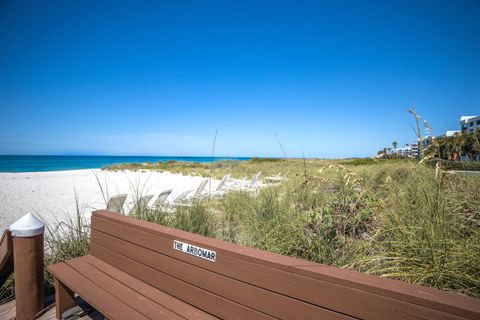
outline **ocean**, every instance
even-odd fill
[[[209,162],[223,160],[237,160],[241,161],[251,159],[246,157],[192,157],[186,156],[182,157],[172,156],[34,156],[0,155],[0,172],[38,172],[51,171],[101,168],[108,165],[124,163],[164,162],[173,160],[180,161]]]

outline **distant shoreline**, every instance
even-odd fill
[[[227,160],[243,161],[251,159],[251,157],[206,157],[184,156],[54,156],[44,155],[40,156],[36,155],[0,155],[0,172],[8,172],[12,173],[27,172],[44,172],[89,169],[100,169],[106,166],[117,164],[128,163],[166,162],[170,161],[197,162],[205,163],[214,161]]]

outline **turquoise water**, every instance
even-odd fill
[[[178,161],[184,161],[207,162],[223,160],[247,160],[251,158],[243,157],[187,157],[163,156],[27,156],[5,155],[0,155],[0,172],[29,172],[50,171],[101,168],[108,165],[124,163],[164,162],[173,160]]]

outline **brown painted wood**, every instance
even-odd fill
[[[200,246],[204,245],[225,255],[236,257],[244,261],[251,261],[271,266],[283,270],[346,286],[368,292],[399,300],[463,317],[476,319],[480,317],[479,304],[480,300],[461,295],[430,288],[409,284],[395,280],[382,278],[345,269],[341,269],[258,250],[244,247],[214,239],[208,238],[182,231],[112,213],[105,210],[95,211],[92,217],[92,224],[96,217],[109,219],[116,222],[134,226],[149,233],[162,235],[169,239],[181,238],[186,242]]]
[[[334,278],[336,283],[345,283],[354,288],[365,290],[366,283],[366,279],[371,279],[370,287],[367,291],[390,297],[401,301],[405,301],[410,303],[437,310],[469,319],[480,319],[480,299],[477,299],[463,295],[418,285],[414,285],[395,280],[389,279],[357,272],[350,270],[343,270],[346,272],[339,275],[334,273],[329,266],[318,264],[314,265],[308,264],[306,265],[299,265],[288,268],[289,272],[317,279],[329,279]]]
[[[90,254],[108,263],[140,280],[153,286],[175,297],[217,317],[224,319],[274,319],[274,318],[256,311],[246,306],[244,306],[197,287],[175,278],[111,250],[92,242],[90,248]]]
[[[148,318],[124,303],[73,269],[65,263],[60,263],[49,267],[49,271],[61,282],[79,295],[88,303],[103,314],[107,319],[124,320],[128,320],[132,319],[145,320]]]
[[[101,304],[111,312],[111,306],[106,300],[112,299],[132,312],[140,313],[147,318],[153,318],[160,313],[164,318],[209,319],[216,317],[224,319],[399,319],[480,319],[480,300],[409,284],[278,255],[188,233],[105,211],[93,212],[90,255],[68,261],[60,265],[66,281],[76,282],[65,285],[88,286],[82,289],[85,300],[101,311]],[[173,249],[173,239],[217,252],[215,264]],[[123,319],[111,315],[111,319]],[[58,271],[55,265],[52,272]],[[90,284],[96,288],[89,289]]]
[[[130,306],[150,319],[160,318],[168,320],[179,320],[184,318],[166,308],[125,285],[97,269],[84,260],[83,257],[67,260],[65,263],[91,281],[95,283],[109,293],[117,298],[124,303]]]
[[[61,315],[66,311],[71,308],[75,306],[74,296],[74,292],[69,288],[62,283],[57,279],[55,279],[55,291],[56,313],[56,319],[61,319]]]
[[[13,253],[13,243],[10,231],[5,229],[0,240],[0,288],[8,278],[13,272],[14,268]]]
[[[346,317],[336,313],[302,301],[286,296],[249,284],[222,275],[170,257],[111,236],[95,230],[92,234],[91,242],[100,245],[132,259],[171,276],[230,300],[249,307],[276,318],[285,319],[301,318],[306,320],[311,319],[345,319]]]
[[[44,238],[43,234],[30,237],[13,237],[13,253],[14,259],[15,281],[16,309],[16,318],[19,320],[30,319],[44,308]]]
[[[296,271],[296,265],[291,265],[286,268],[273,268],[268,264],[263,264],[261,260],[256,263],[242,260],[229,255],[230,251],[222,251],[217,248],[210,246],[210,239],[202,243],[196,242],[179,236],[172,238],[165,237],[164,233],[156,232],[148,232],[144,229],[140,230],[128,223],[119,223],[117,219],[111,219],[95,215],[92,219],[92,239],[97,238],[96,231],[105,232],[124,239],[130,242],[187,263],[216,272],[241,281],[259,286],[278,293],[346,314],[356,317],[372,319],[384,319],[385,313],[404,319],[420,319],[424,318],[447,319],[458,319],[462,317],[451,313],[429,308],[422,305],[402,300],[400,296],[395,298],[373,293],[349,286],[344,282],[337,283],[325,280],[321,277],[309,276]],[[172,249],[174,239],[182,241],[217,251],[217,263],[211,263]],[[418,286],[410,286],[414,289],[425,289]],[[469,317],[475,319],[475,315],[463,314]],[[379,279],[383,281],[391,281],[387,279]],[[353,272],[357,277],[360,273]],[[324,268],[324,265],[314,264]],[[327,269],[337,269],[328,266]],[[372,279],[377,277],[367,276]],[[401,282],[393,281],[397,284]],[[348,301],[353,303],[344,303]]]
[[[210,320],[219,319],[190,305],[152,286],[147,284],[101,260],[91,255],[85,255],[82,259],[117,281],[134,290],[144,296],[160,304],[170,310],[187,319]]]

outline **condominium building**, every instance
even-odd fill
[[[419,155],[419,147],[418,143],[415,143],[411,145],[404,145],[406,146],[402,148],[398,148],[393,152],[401,156],[412,157],[418,157]]]
[[[437,137],[453,137],[458,134],[463,133],[470,133],[475,132],[480,129],[480,116],[461,116],[460,121],[461,130],[449,130],[444,134]],[[420,144],[420,139],[417,139],[417,142],[410,145],[406,145],[402,148],[398,148],[391,152],[403,156],[419,158],[420,154],[419,146]],[[422,145],[424,151],[431,144],[435,137],[431,135],[429,135],[422,138]]]
[[[419,144],[417,143],[415,143],[410,146],[411,150],[411,156],[417,158],[418,158],[420,154],[419,149]]]
[[[477,131],[475,130],[480,130],[480,116],[462,116],[460,119],[461,132],[464,133],[471,133]]]
[[[406,146],[402,148],[398,148],[393,152],[395,153],[402,156],[408,156],[410,153],[410,146]]]

